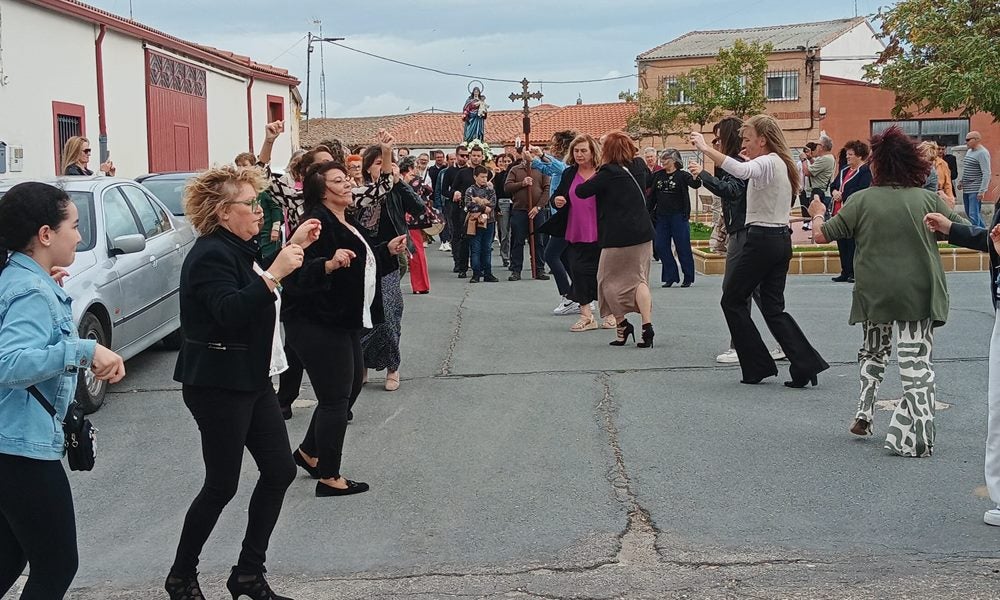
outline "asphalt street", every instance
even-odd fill
[[[551,315],[558,298],[553,281],[524,281],[492,283],[471,284],[450,274],[450,257],[430,248],[432,294],[412,296],[406,283],[401,390],[391,393],[381,390],[381,373],[364,389],[348,431],[343,473],[372,484],[371,492],[354,497],[317,499],[304,472],[291,487],[269,551],[268,575],[276,590],[298,599],[366,598],[1000,598],[1000,530],[984,525],[983,448],[986,428],[987,351],[993,316],[986,273],[948,275],[952,304],[949,323],[934,337],[939,407],[935,455],[928,459],[899,459],[881,448],[889,411],[876,413],[876,436],[860,440],[847,431],[856,406],[858,328],[847,325],[852,286],[832,283],[827,276],[791,276],[786,296],[789,311],[832,366],[815,389],[795,390],[781,386],[787,371],[759,386],[740,385],[738,368],[714,363],[729,337],[718,303],[722,278],[699,276],[692,289],[654,287],[655,348],[609,347],[612,331],[568,332],[576,317]],[[128,362],[128,375],[93,419],[100,432],[101,455],[95,472],[71,474],[77,508],[81,565],[71,599],[166,598],[161,585],[171,562],[183,516],[203,477],[197,429],[171,376],[176,354],[155,348]],[[247,454],[239,495],[225,511],[203,555],[201,581],[209,598],[227,597],[223,584],[238,553],[256,470]],[[288,425],[293,445],[301,439],[315,403],[307,385]],[[894,361],[880,396],[888,402],[902,395]]]

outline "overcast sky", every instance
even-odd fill
[[[786,0],[705,0],[686,2],[675,0],[535,0],[528,2],[484,2],[477,0],[394,1],[382,0],[294,0],[276,3],[272,0],[131,0],[135,20],[186,40],[203,43],[250,56],[255,60],[286,68],[303,82],[300,90],[305,97],[307,31],[320,32],[313,20],[322,20],[323,36],[347,38],[343,43],[360,50],[437,69],[483,77],[556,81],[603,78],[635,74],[635,56],[691,30],[739,28],[845,18],[874,12],[890,0],[831,0],[824,2],[790,2]],[[445,76],[385,62],[324,43],[327,117],[412,113],[429,109],[460,110],[471,78]],[[579,96],[587,103],[617,101],[619,91],[637,88],[635,77],[616,81],[582,84],[543,84],[544,102],[562,105],[574,103]],[[517,84],[485,81],[485,92],[492,110],[515,108],[507,94],[521,88]],[[319,47],[313,54],[311,103],[313,117],[321,116]],[[130,0],[87,0],[94,6],[128,17]]]

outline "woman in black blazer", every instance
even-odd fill
[[[838,174],[831,184],[832,194],[834,205],[834,215],[853,193],[870,187],[872,183],[872,174],[866,161],[870,153],[870,149],[867,143],[855,140],[846,143],[844,147],[846,154],[846,165]],[[837,240],[841,265],[841,274],[831,279],[836,282],[854,282],[854,257],[856,245],[853,239]]]
[[[185,337],[173,377],[182,384],[182,395],[200,430],[206,475],[203,487],[187,512],[174,561],[164,586],[171,600],[202,600],[196,569],[202,547],[212,531],[223,508],[235,495],[240,477],[244,447],[250,451],[261,473],[250,502],[248,523],[240,557],[226,584],[234,598],[243,594],[253,599],[288,600],[273,593],[264,577],[265,553],[287,489],[294,477],[295,467],[287,452],[288,437],[270,378],[285,365],[278,332],[276,304],[280,302],[281,281],[303,264],[303,249],[318,237],[318,221],[303,223],[286,247],[268,264],[263,262],[257,242],[263,212],[256,197],[267,184],[262,174],[254,168],[224,167],[207,170],[186,185],[184,203],[187,216],[199,235],[182,268],[180,282],[180,318]]]
[[[396,256],[406,250],[407,235],[400,235],[378,245],[348,211],[353,204],[352,192],[353,182],[342,163],[331,161],[309,167],[303,182],[305,217],[320,220],[321,232],[318,241],[307,249],[303,266],[289,281],[282,316],[289,343],[303,363],[316,393],[318,404],[304,439],[292,454],[295,462],[317,480],[316,496],[341,496],[368,491],[368,484],[349,480],[341,476],[341,459],[349,412],[361,389],[364,372],[364,361],[361,346],[361,332],[383,321],[380,281],[382,273],[398,267]]]

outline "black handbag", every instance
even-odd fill
[[[89,471],[93,469],[96,461],[96,439],[98,431],[85,416],[83,409],[77,401],[72,401],[69,405],[63,424],[66,453],[70,469],[74,471]],[[27,390],[53,418],[57,413],[53,406],[33,384]]]

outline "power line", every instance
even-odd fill
[[[291,51],[303,41],[310,34],[306,33],[308,34],[304,35],[288,48],[281,53],[275,57],[269,60],[268,63],[274,63],[278,59],[282,57]]]
[[[379,55],[342,44],[333,42],[333,45],[338,46],[347,50],[381,60],[413,68],[436,73],[442,75],[487,81],[520,84],[520,80],[507,79],[451,72],[415,64]],[[635,73],[621,76],[594,79],[574,80],[560,80],[532,81],[532,83],[543,84],[570,84],[593,83],[626,79],[636,77]]]

